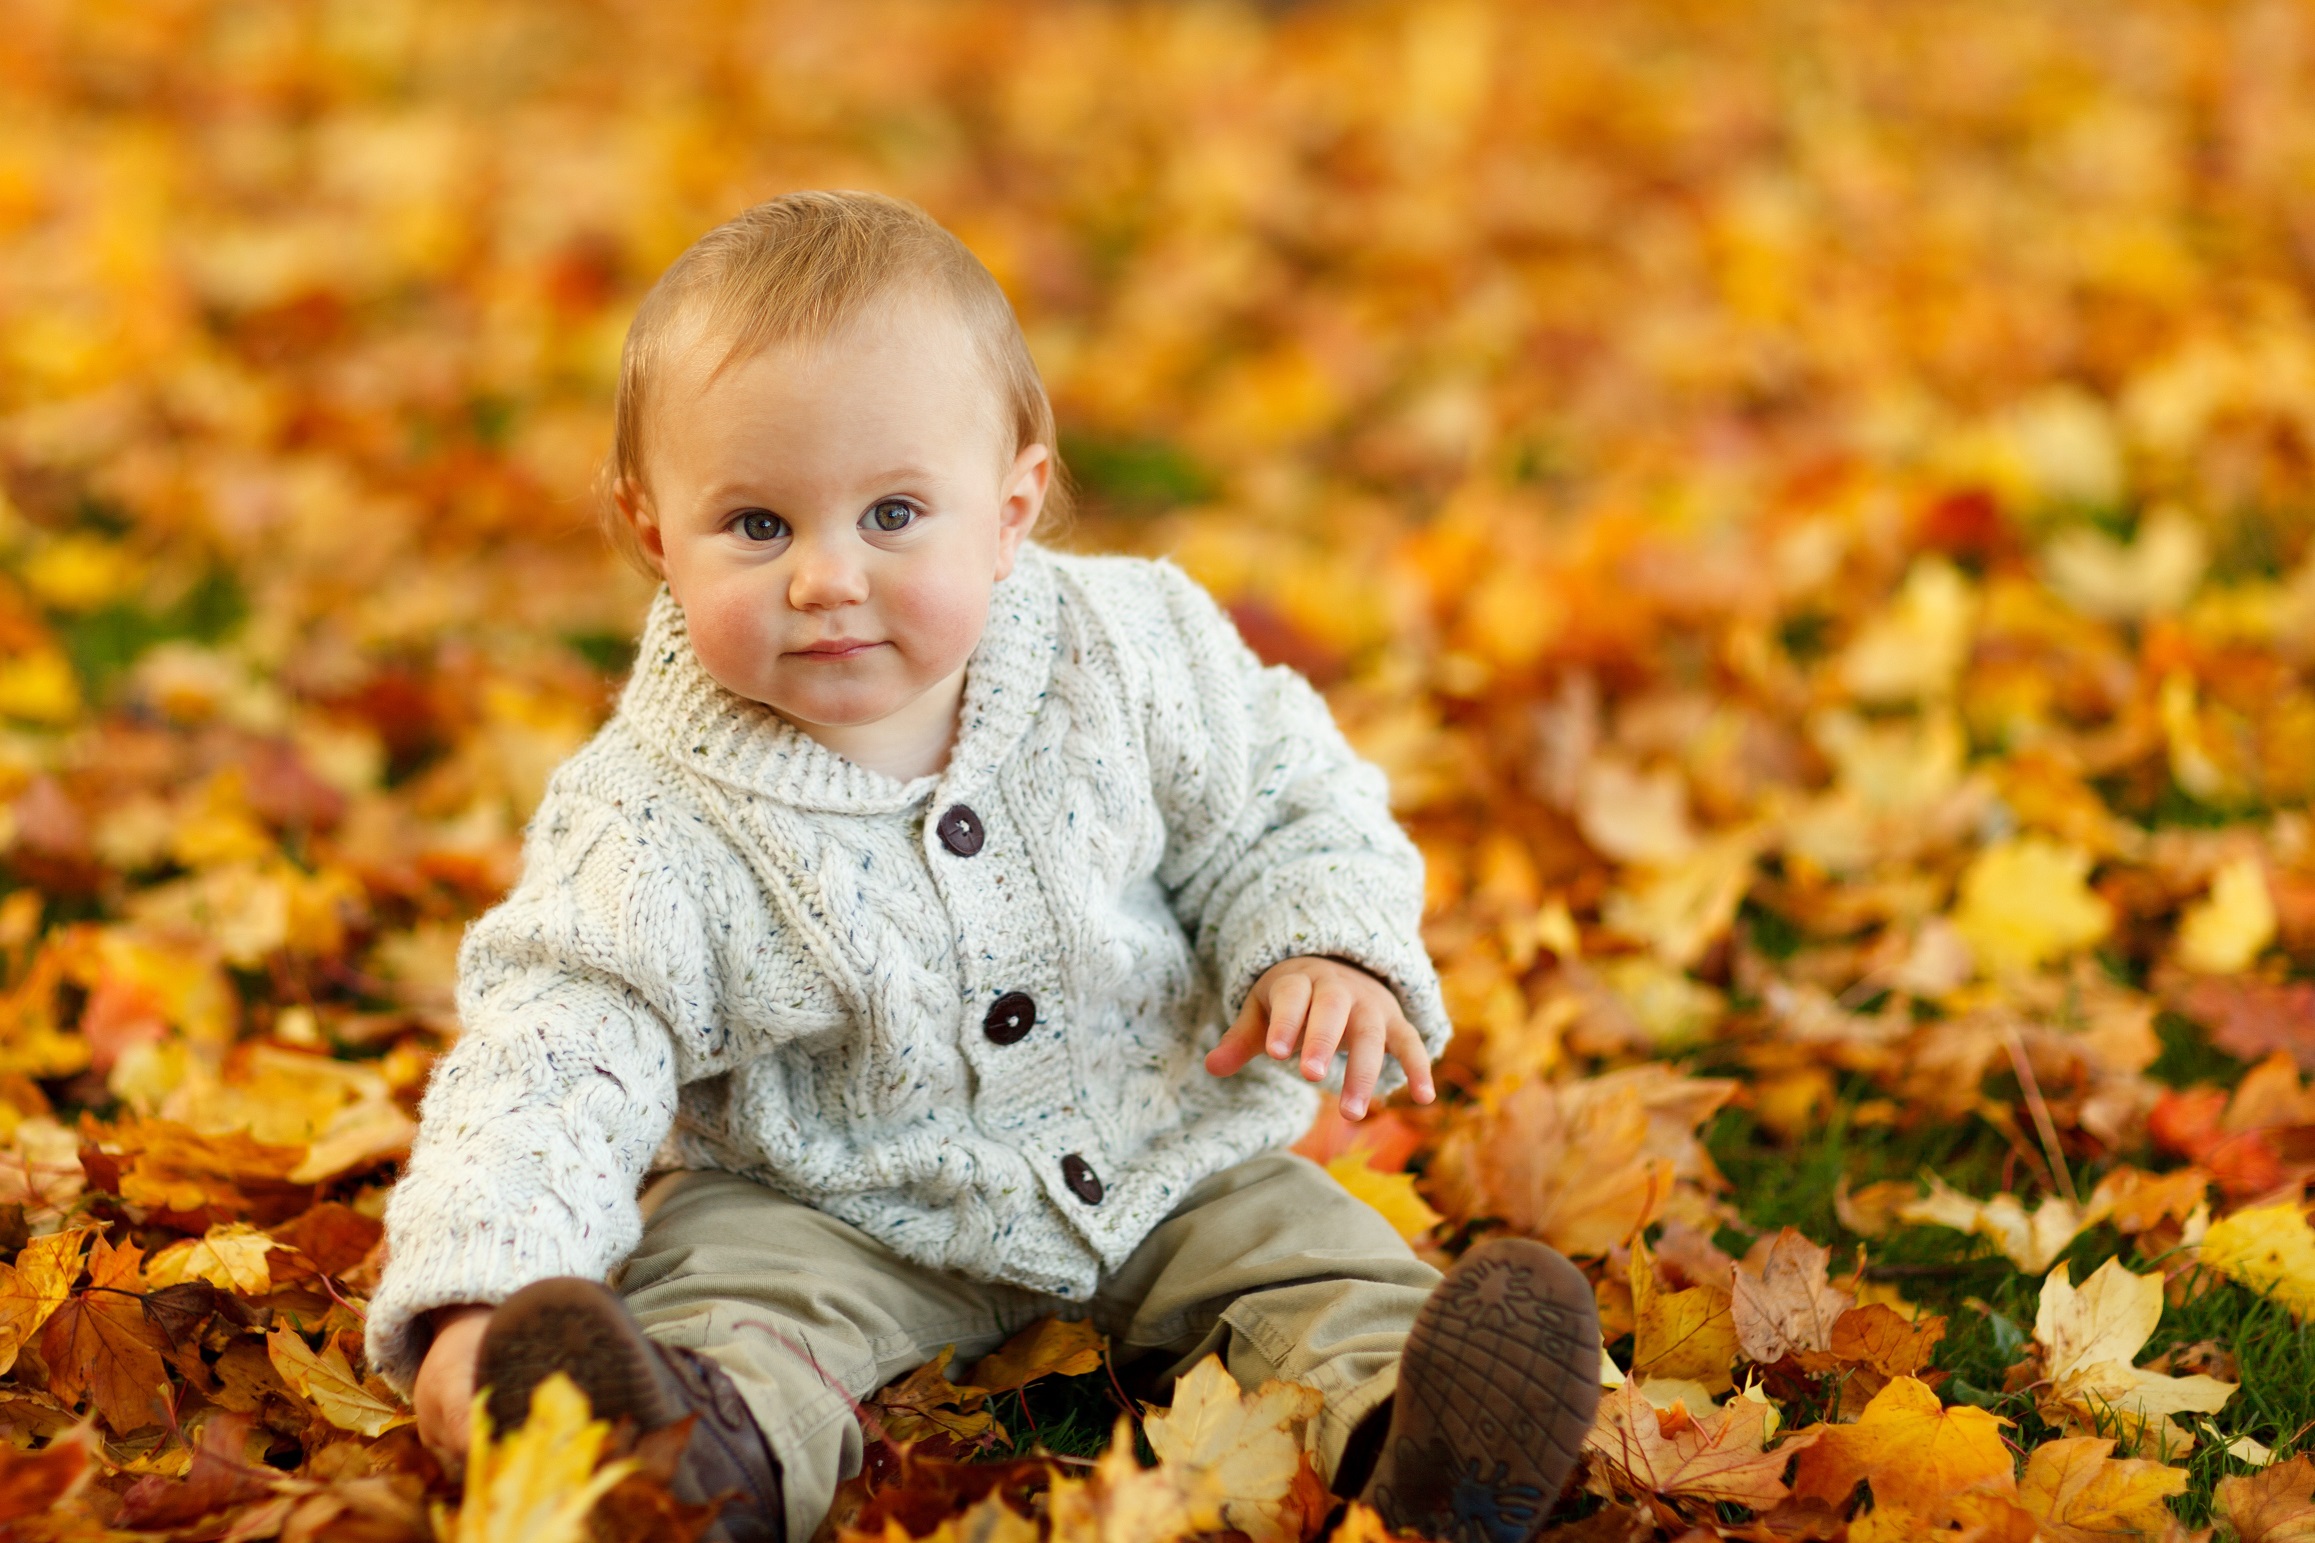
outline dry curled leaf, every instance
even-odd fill
[[[1628,1385],[1605,1393],[1583,1447],[1612,1487],[1626,1494],[1734,1503],[1762,1511],[1773,1507],[1788,1494],[1782,1476],[1791,1457],[1813,1445],[1817,1437],[1799,1432],[1771,1450],[1767,1446],[1775,1416],[1767,1403],[1741,1397],[1696,1411],[1660,1412],[1643,1397],[1637,1387]]]
[[[1750,1257],[1737,1265],[1733,1274],[1731,1315],[1738,1344],[1746,1357],[1765,1366],[1791,1356],[1832,1351],[1836,1323],[1854,1304],[1854,1298],[1830,1285],[1827,1274],[1831,1251],[1814,1245],[1789,1226],[1773,1236],[1756,1269]]]

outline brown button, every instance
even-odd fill
[[[957,855],[969,857],[979,853],[986,837],[980,819],[969,807],[959,804],[948,809],[938,820],[937,834],[944,846]]]
[[[988,1010],[984,1020],[984,1032],[990,1041],[1001,1046],[1014,1044],[1027,1036],[1034,1025],[1036,1008],[1033,999],[1028,994],[1016,991],[999,996]]]
[[[1071,1153],[1062,1158],[1061,1165],[1065,1183],[1080,1200],[1089,1205],[1098,1205],[1104,1197],[1104,1186],[1090,1165],[1079,1154]]]

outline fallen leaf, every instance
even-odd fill
[[[1401,1237],[1410,1241],[1424,1236],[1443,1219],[1416,1191],[1414,1176],[1403,1172],[1381,1172],[1370,1166],[1364,1153],[1352,1152],[1332,1160],[1325,1167],[1344,1189],[1379,1212]]]
[[[1789,1493],[1781,1477],[1793,1454],[1811,1447],[1816,1437],[1802,1432],[1767,1451],[1773,1411],[1765,1404],[1741,1398],[1694,1412],[1683,1409],[1678,1421],[1663,1416],[1631,1385],[1605,1393],[1583,1447],[1611,1487],[1628,1494],[1727,1502],[1765,1511]]]
[[[2302,1321],[2315,1315],[2315,1236],[2297,1203],[2286,1202],[2239,1211],[2213,1223],[2203,1238],[2198,1256],[2201,1264],[2255,1291],[2271,1295]]]
[[[1307,1469],[1303,1428],[1318,1415],[1323,1400],[1315,1389],[1276,1381],[1244,1394],[1216,1356],[1209,1356],[1176,1382],[1171,1408],[1147,1413],[1142,1430],[1160,1466],[1182,1497],[1190,1532],[1239,1531],[1256,1543],[1298,1543],[1317,1518],[1296,1502],[1297,1480]]]
[[[373,1438],[398,1426],[411,1423],[413,1415],[378,1377],[357,1378],[343,1351],[331,1340],[317,1355],[297,1332],[284,1328],[267,1335],[267,1355],[285,1383],[315,1406],[332,1425]]]
[[[448,1543],[581,1543],[596,1502],[633,1469],[632,1459],[596,1465],[610,1431],[607,1423],[592,1419],[585,1395],[560,1371],[536,1385],[526,1423],[512,1433],[499,1437],[489,1427],[486,1392],[477,1395],[472,1408],[473,1433],[463,1485],[463,1501],[454,1518],[437,1517],[437,1529]]]
[[[2208,898],[2186,907],[2177,932],[2177,958],[2187,970],[2213,975],[2229,975],[2244,970],[2275,939],[2277,920],[2263,864],[2256,855],[2246,855],[2228,862],[2212,876]]]
[[[2216,1412],[2233,1396],[2237,1386],[2205,1375],[2173,1377],[2134,1366],[2137,1354],[2158,1325],[2163,1309],[2163,1278],[2158,1272],[2139,1277],[2111,1258],[2076,1289],[2062,1264],[2044,1280],[2034,1334],[2043,1351],[2048,1384],[2040,1400],[2046,1418],[2091,1429],[2120,1417],[2126,1434],[2135,1444],[2151,1430],[2161,1433],[2164,1451],[2182,1451],[2193,1443],[2168,1417],[2183,1412]]]
[[[1912,1321],[1886,1305],[1870,1304],[1845,1311],[1833,1324],[1829,1350],[1835,1360],[1863,1365],[1886,1377],[1911,1376],[1926,1368],[1946,1330],[1947,1320],[1941,1316]]]
[[[988,1390],[978,1386],[953,1384],[944,1373],[954,1355],[952,1344],[907,1377],[873,1393],[865,1405],[892,1440],[911,1443],[941,1436],[962,1444],[984,1445],[1001,1437],[1001,1428],[985,1406]]]
[[[2257,1061],[2276,1049],[2290,1053],[2302,1070],[2315,1073],[2315,981],[2276,982],[2227,976],[2198,977],[2172,995],[2179,1011],[2207,1029],[2212,1045],[2244,1061]]]
[[[1715,1285],[1701,1285],[1675,1292],[1665,1290],[1657,1280],[1653,1258],[1644,1242],[1634,1240],[1628,1273],[1635,1315],[1632,1373],[1636,1376],[1694,1380],[1716,1394],[1732,1386],[1730,1367],[1740,1349],[1729,1290]]]
[[[191,1280],[203,1280],[224,1290],[255,1296],[269,1292],[272,1284],[266,1256],[277,1246],[270,1236],[243,1222],[214,1225],[204,1236],[170,1245],[151,1257],[144,1268],[147,1282],[158,1289]]]
[[[1868,1403],[1855,1424],[1816,1426],[1798,1434],[1814,1434],[1817,1440],[1802,1453],[1792,1486],[1795,1497],[1820,1500],[1838,1509],[1846,1504],[1859,1481],[1870,1481],[1877,1505],[1892,1505],[1933,1518],[1941,1517],[1953,1497],[1978,1485],[2009,1482],[2012,1460],[2000,1432],[2009,1422],[1972,1406],[1943,1407],[1932,1389],[1914,1377],[1898,1376]]]
[[[2174,1521],[2165,1500],[2185,1491],[2189,1479],[2186,1470],[2151,1461],[2113,1459],[2111,1439],[2084,1437],[2045,1442],[2030,1452],[2018,1488],[2019,1503],[2036,1518],[2046,1543],[2100,1543],[2113,1538],[2166,1536]]]
[[[1984,969],[1991,975],[2027,971],[2100,941],[2113,926],[2111,905],[2090,890],[2087,881],[2093,860],[2089,853],[2033,833],[1981,849],[1962,875],[1953,922]]]
[[[2315,1543],[2315,1460],[2302,1453],[2249,1476],[2233,1476],[2220,1479],[2214,1491],[2215,1508],[2223,1514],[2241,1543]]]
[[[153,1474],[139,1479],[123,1493],[119,1524],[130,1529],[159,1530],[189,1526],[205,1517],[271,1493],[275,1471],[251,1462],[244,1449],[254,1423],[248,1416],[225,1413],[203,1424],[188,1473],[180,1480]]]
[[[21,1349],[68,1298],[71,1282],[80,1272],[79,1254],[88,1233],[75,1230],[31,1240],[19,1252],[13,1265],[0,1265],[0,1374],[9,1371]]]
[[[93,1288],[74,1296],[55,1310],[42,1333],[39,1352],[50,1370],[52,1392],[71,1405],[85,1396],[116,1436],[165,1421],[169,1404],[169,1383],[163,1357],[170,1347],[164,1333],[149,1320],[136,1296]]]
[[[1047,1316],[1014,1335],[1001,1348],[976,1364],[967,1374],[967,1381],[992,1395],[1014,1391],[1049,1375],[1071,1377],[1083,1375],[1101,1367],[1105,1340],[1088,1320],[1067,1320]]]
[[[0,1442],[0,1524],[54,1512],[78,1494],[95,1474],[99,1445],[93,1425],[85,1422],[33,1452]]]
[[[1776,1234],[1756,1270],[1749,1260],[1737,1265],[1733,1278],[1731,1315],[1739,1347],[1750,1360],[1765,1365],[1793,1355],[1831,1350],[1836,1321],[1853,1306],[1853,1297],[1832,1287],[1827,1277],[1831,1251],[1813,1244],[1789,1226]]]
[[[1911,1223],[1942,1226],[1989,1238],[2022,1273],[2042,1275],[2091,1221],[2082,1209],[2058,1197],[2049,1197],[2029,1213],[2014,1195],[2003,1193],[1981,1202],[1960,1193],[1932,1175],[1927,1195],[1899,1208],[1898,1218]]]

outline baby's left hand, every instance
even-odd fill
[[[1301,1072],[1310,1081],[1324,1079],[1339,1048],[1349,1055],[1339,1107],[1345,1118],[1363,1119],[1386,1052],[1400,1060],[1416,1102],[1429,1103],[1434,1096],[1429,1057],[1420,1037],[1404,1015],[1394,991],[1366,971],[1330,958],[1298,955],[1271,967],[1254,984],[1236,1021],[1204,1062],[1216,1076],[1232,1076],[1263,1050],[1276,1060],[1289,1060],[1301,1046]]]

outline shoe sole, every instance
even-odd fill
[[[494,1431],[516,1429],[527,1418],[534,1387],[554,1372],[567,1374],[586,1396],[596,1419],[633,1421],[640,1432],[670,1425],[684,1413],[666,1388],[656,1353],[616,1294],[600,1284],[571,1277],[536,1282],[511,1296],[491,1314],[480,1349],[476,1380],[489,1390],[489,1413]]]
[[[1600,1344],[1594,1295],[1582,1272],[1555,1251],[1525,1239],[1495,1239],[1470,1250],[1423,1306],[1406,1342],[1390,1428],[1366,1497],[1392,1527],[1444,1543],[1525,1543],[1541,1530],[1576,1462],[1599,1401]]]

